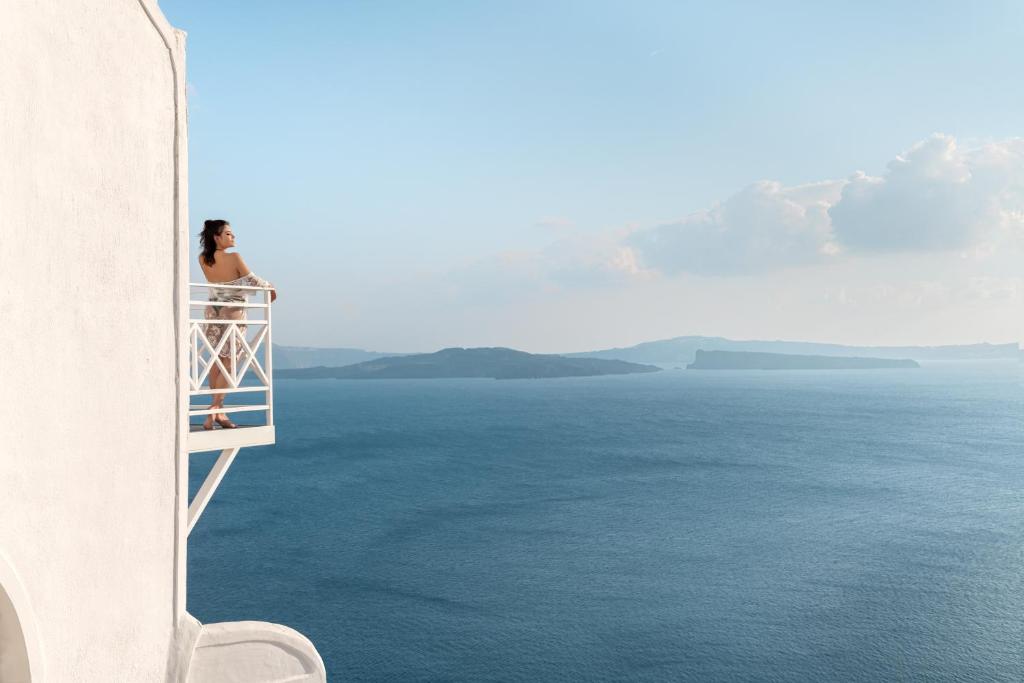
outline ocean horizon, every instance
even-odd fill
[[[1024,430],[1020,364],[1011,361],[923,362],[921,369],[703,372],[667,370],[655,374],[507,381],[484,379],[378,380],[280,380],[275,382],[277,445],[243,450],[189,539],[189,610],[203,622],[259,619],[288,625],[307,635],[321,652],[331,679],[491,681],[581,680],[616,681],[1024,680],[1024,495]],[[216,454],[192,455],[191,488],[194,493]]]

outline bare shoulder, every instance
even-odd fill
[[[237,270],[238,276],[241,277],[249,273],[249,269],[247,265],[239,252],[233,252],[228,255],[231,257],[232,261],[231,261]]]

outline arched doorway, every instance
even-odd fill
[[[4,683],[43,683],[41,655],[36,635],[35,625],[24,589],[13,569],[2,555],[0,555],[0,680]]]

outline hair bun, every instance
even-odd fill
[[[199,235],[203,253],[202,257],[207,264],[212,266],[215,263],[214,254],[216,250],[216,243],[215,238],[219,235],[223,228],[230,224],[228,221],[223,219],[205,219],[202,232]]]

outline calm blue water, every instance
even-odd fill
[[[289,624],[311,638],[323,656],[332,680],[617,681],[1024,680],[1024,393],[1017,363],[930,364],[918,371],[722,372],[666,371],[655,375],[547,380],[279,381],[277,387],[278,446],[243,450],[189,540],[189,610],[202,621],[257,619]],[[193,456],[193,492],[214,458]]]

